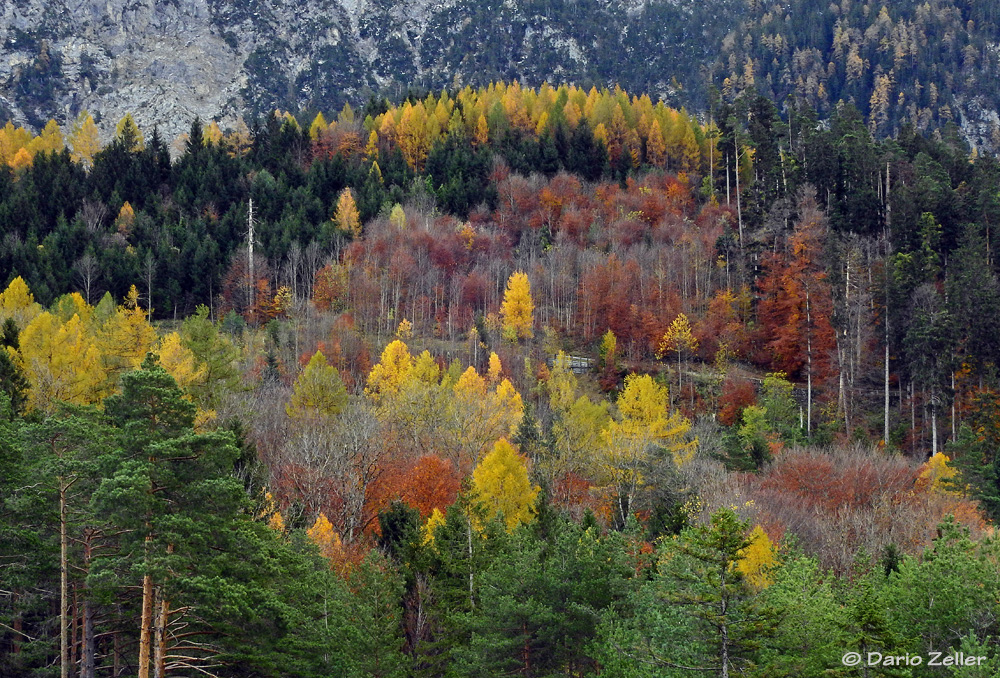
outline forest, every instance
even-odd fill
[[[38,135],[10,123],[0,130],[0,515],[0,674],[30,676],[662,676],[997,675],[1000,670],[1000,550],[993,525],[1000,516],[1000,292],[993,243],[1000,218],[1000,163],[967,147],[952,123],[925,134],[908,125],[887,139],[849,103],[837,106],[825,124],[804,100],[782,111],[751,88],[732,100],[716,99],[705,119],[620,90],[513,83],[438,92],[414,91],[397,103],[373,98],[360,110],[275,114],[228,130],[195,119],[186,135],[169,142],[125,116],[106,142],[86,112],[65,132],[53,121]],[[845,652],[924,657],[923,664],[844,665]],[[978,660],[927,665],[934,652]]]

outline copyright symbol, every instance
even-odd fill
[[[862,661],[862,657],[860,653],[854,652],[848,652],[843,655],[842,660],[842,664],[846,666],[856,666],[860,665]]]

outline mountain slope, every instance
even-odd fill
[[[697,110],[706,109],[710,82],[730,96],[751,85],[781,100],[794,93],[826,112],[841,98],[853,100],[881,131],[891,132],[906,118],[924,126],[956,119],[974,144],[995,142],[1000,92],[989,76],[997,70],[997,10],[969,0],[894,0],[878,6],[844,1],[819,8],[807,0],[772,6],[753,0],[627,0],[307,0],[250,0],[239,4],[222,0],[63,1],[7,0],[0,29],[0,116],[38,128],[50,117],[66,123],[83,108],[114,121],[130,110],[142,126],[158,125],[167,136],[184,130],[195,115],[231,123],[238,115],[313,107],[327,111],[375,93],[402,94],[411,84],[430,88],[518,79],[530,84],[559,81],[621,86]]]

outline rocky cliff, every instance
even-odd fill
[[[37,128],[50,118],[66,123],[84,108],[105,119],[104,130],[130,110],[144,129],[157,124],[167,137],[184,130],[194,116],[225,121],[278,108],[330,110],[349,100],[364,100],[370,92],[399,93],[412,85],[436,87],[518,78],[530,83],[569,80],[601,85],[617,82],[665,96],[677,90],[687,71],[695,76],[731,25],[712,21],[698,31],[690,30],[691,8],[669,2],[589,0],[248,0],[238,3],[225,0],[3,0],[0,33],[0,118]],[[681,51],[696,60],[690,69],[661,69],[663,58],[676,59]]]
[[[517,79],[534,86],[544,81],[615,85],[697,110],[706,110],[710,83],[727,97],[752,86],[782,105],[791,95],[807,102],[825,116],[842,100],[856,104],[876,132],[892,134],[907,120],[924,130],[955,121],[970,141],[984,148],[1000,148],[1000,50],[997,46],[999,11],[992,4],[965,0],[888,0],[874,5],[843,0],[818,7],[813,0],[793,0],[771,5],[758,0],[242,0],[2,0],[0,7],[0,118],[38,129],[51,117],[65,124],[85,108],[104,121],[105,134],[125,112],[132,112],[142,128],[157,126],[167,139],[186,129],[194,117],[219,120],[222,126],[275,109],[334,111],[346,101],[363,102],[373,93],[400,97],[411,86],[434,88]]]

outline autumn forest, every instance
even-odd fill
[[[822,121],[804,100],[778,107],[753,89],[713,95],[707,113],[694,115],[625,91],[511,83],[377,99],[338,111],[281,112],[227,129],[197,119],[179,139],[166,139],[127,116],[116,123],[82,114],[69,129],[50,122],[38,135],[8,122],[0,133],[0,676],[381,676],[965,676],[1000,676],[1000,282],[995,248],[1000,220],[1000,161],[967,146],[953,123],[883,136],[884,121],[841,102]],[[961,652],[976,664],[846,666],[844,652],[920,655]]]

